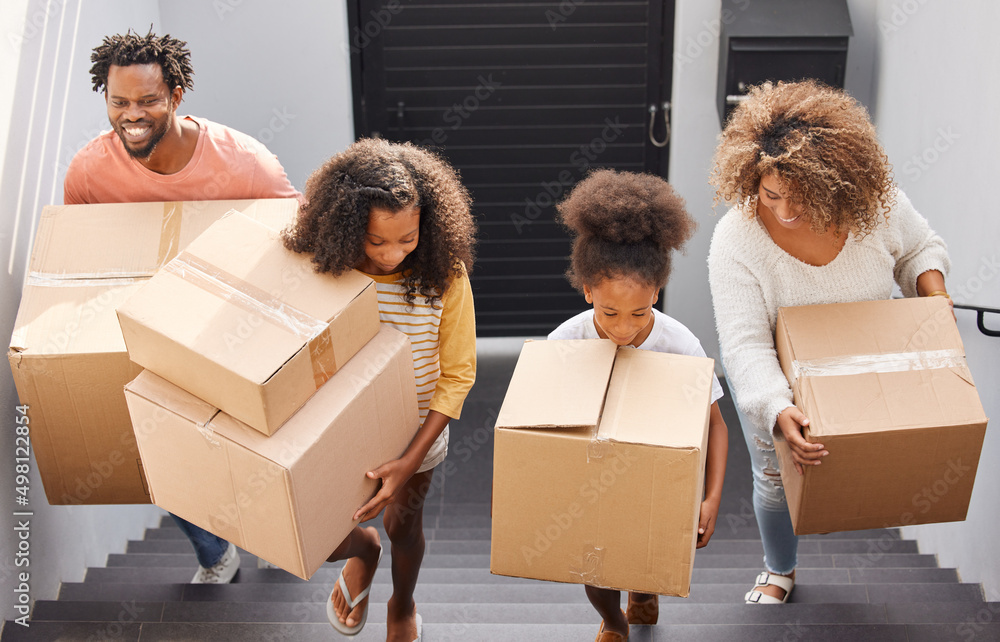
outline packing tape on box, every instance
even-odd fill
[[[599,586],[603,583],[604,571],[605,548],[588,543],[585,543],[578,565],[573,565],[569,570],[569,574],[580,579],[581,583],[590,585]]]
[[[158,270],[179,253],[180,235],[183,216],[183,202],[165,202],[163,209],[163,219],[162,219],[157,261],[156,265]]]
[[[198,425],[197,428],[199,432],[212,447],[217,448],[221,448],[221,442],[215,438],[215,430],[209,425],[216,415],[212,415],[214,416],[203,423]]]
[[[248,282],[218,268],[187,252],[183,252],[163,267],[164,271],[175,275],[187,282],[248,312],[262,317],[307,342],[314,379],[317,388],[327,381],[336,370],[336,359],[328,323],[312,316],[280,300]]]
[[[136,276],[117,276],[102,278],[100,274],[89,274],[77,275],[73,274],[61,275],[32,272],[25,280],[25,286],[48,287],[80,287],[121,286],[141,283],[149,280],[150,275]]]
[[[792,365],[792,384],[801,376],[837,376],[950,368],[967,368],[966,358],[960,349],[949,349],[945,350],[904,352],[880,354],[855,355],[807,360],[793,360]]]
[[[134,271],[112,270],[103,270],[99,272],[45,272],[31,271],[25,280],[25,285],[48,287],[89,287],[127,285],[147,280],[153,275],[151,270]],[[155,269],[159,269],[176,255],[180,249],[180,237],[183,218],[183,202],[165,202],[163,206],[163,211]]]
[[[595,435],[590,441],[587,446],[587,463],[591,463],[597,460],[603,460],[607,455],[612,454],[614,446],[612,442],[606,438],[599,437]]]

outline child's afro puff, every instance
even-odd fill
[[[685,202],[663,178],[648,174],[603,170],[595,171],[577,185],[558,207],[558,218],[574,236],[571,264],[566,276],[579,291],[585,285],[595,285],[605,278],[622,277],[634,278],[658,288],[665,285],[669,276],[671,251],[680,249],[695,231],[696,224],[685,209]]]

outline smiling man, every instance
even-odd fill
[[[202,118],[176,115],[185,91],[191,90],[193,72],[185,42],[151,33],[144,36],[132,33],[107,37],[93,52],[91,73],[95,92],[104,93],[111,129],[92,140],[71,161],[64,184],[65,204],[298,197],[279,162],[261,143],[243,133]]]
[[[299,197],[276,157],[252,137],[202,118],[176,115],[185,91],[192,88],[190,53],[183,41],[150,33],[145,36],[132,33],[107,37],[91,56],[94,92],[103,92],[112,129],[98,136],[75,155],[68,169],[64,185],[65,204],[166,201],[188,201]],[[193,544],[199,565],[192,583],[230,583],[239,566],[239,557],[233,544],[180,518],[172,516]]]

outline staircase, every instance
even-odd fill
[[[961,583],[955,570],[938,568],[934,555],[920,555],[915,542],[902,540],[894,529],[801,537],[797,583],[789,605],[748,607],[741,601],[761,568],[762,549],[750,502],[749,460],[728,396],[722,408],[730,427],[730,451],[725,492],[717,530],[708,547],[698,552],[690,598],[661,598],[659,626],[631,628],[633,641],[893,641],[908,642],[954,640],[977,642],[1000,640],[1000,602],[984,602],[980,585]],[[63,584],[57,601],[36,601],[29,629],[6,621],[0,640],[127,640],[294,641],[341,640],[326,621],[325,602],[340,569],[327,564],[308,583],[277,569],[257,569],[255,557],[244,552],[234,584],[219,586],[189,585],[195,562],[190,544],[167,516],[156,529],[148,529],[144,540],[130,542],[125,553],[110,555],[105,568],[88,568],[84,582]],[[502,352],[481,354],[479,379],[459,422],[453,422],[449,475],[438,472],[425,511],[426,554],[416,595],[425,641],[588,641],[594,639],[600,622],[579,586],[500,577],[489,574],[492,427],[517,355]],[[385,604],[392,591],[387,547],[371,593],[369,623],[356,640],[385,640]]]

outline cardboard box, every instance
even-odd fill
[[[909,299],[782,308],[777,320],[776,343],[780,363],[793,388],[795,403],[811,420],[804,433],[808,441],[823,444],[830,453],[820,466],[806,466],[802,476],[797,474],[786,442],[776,439],[782,478],[795,533],[808,534],[965,520],[988,420],[964,358],[964,348],[949,305],[943,297]]]
[[[420,425],[409,339],[401,333],[386,327],[320,389],[279,431],[270,438],[146,370],[126,387],[126,394],[154,503],[306,580],[310,578],[356,524],[351,515],[374,495],[378,482],[365,477],[366,472],[402,455]]]
[[[608,340],[526,342],[521,353],[495,427],[491,572],[495,574],[680,596],[688,596],[703,489],[713,371],[713,360],[618,347]]]
[[[131,360],[267,435],[273,434],[304,402],[378,332],[380,323],[375,282],[353,269],[338,277],[315,273],[311,257],[286,250],[276,231],[235,212],[216,222],[118,308],[118,316]]]
[[[29,406],[31,443],[49,504],[129,504],[150,502],[122,388],[141,371],[129,360],[114,311],[164,264],[226,212],[235,208],[278,230],[293,221],[299,207],[295,199],[262,200],[50,206],[42,210],[8,354],[10,366],[21,403]]]

